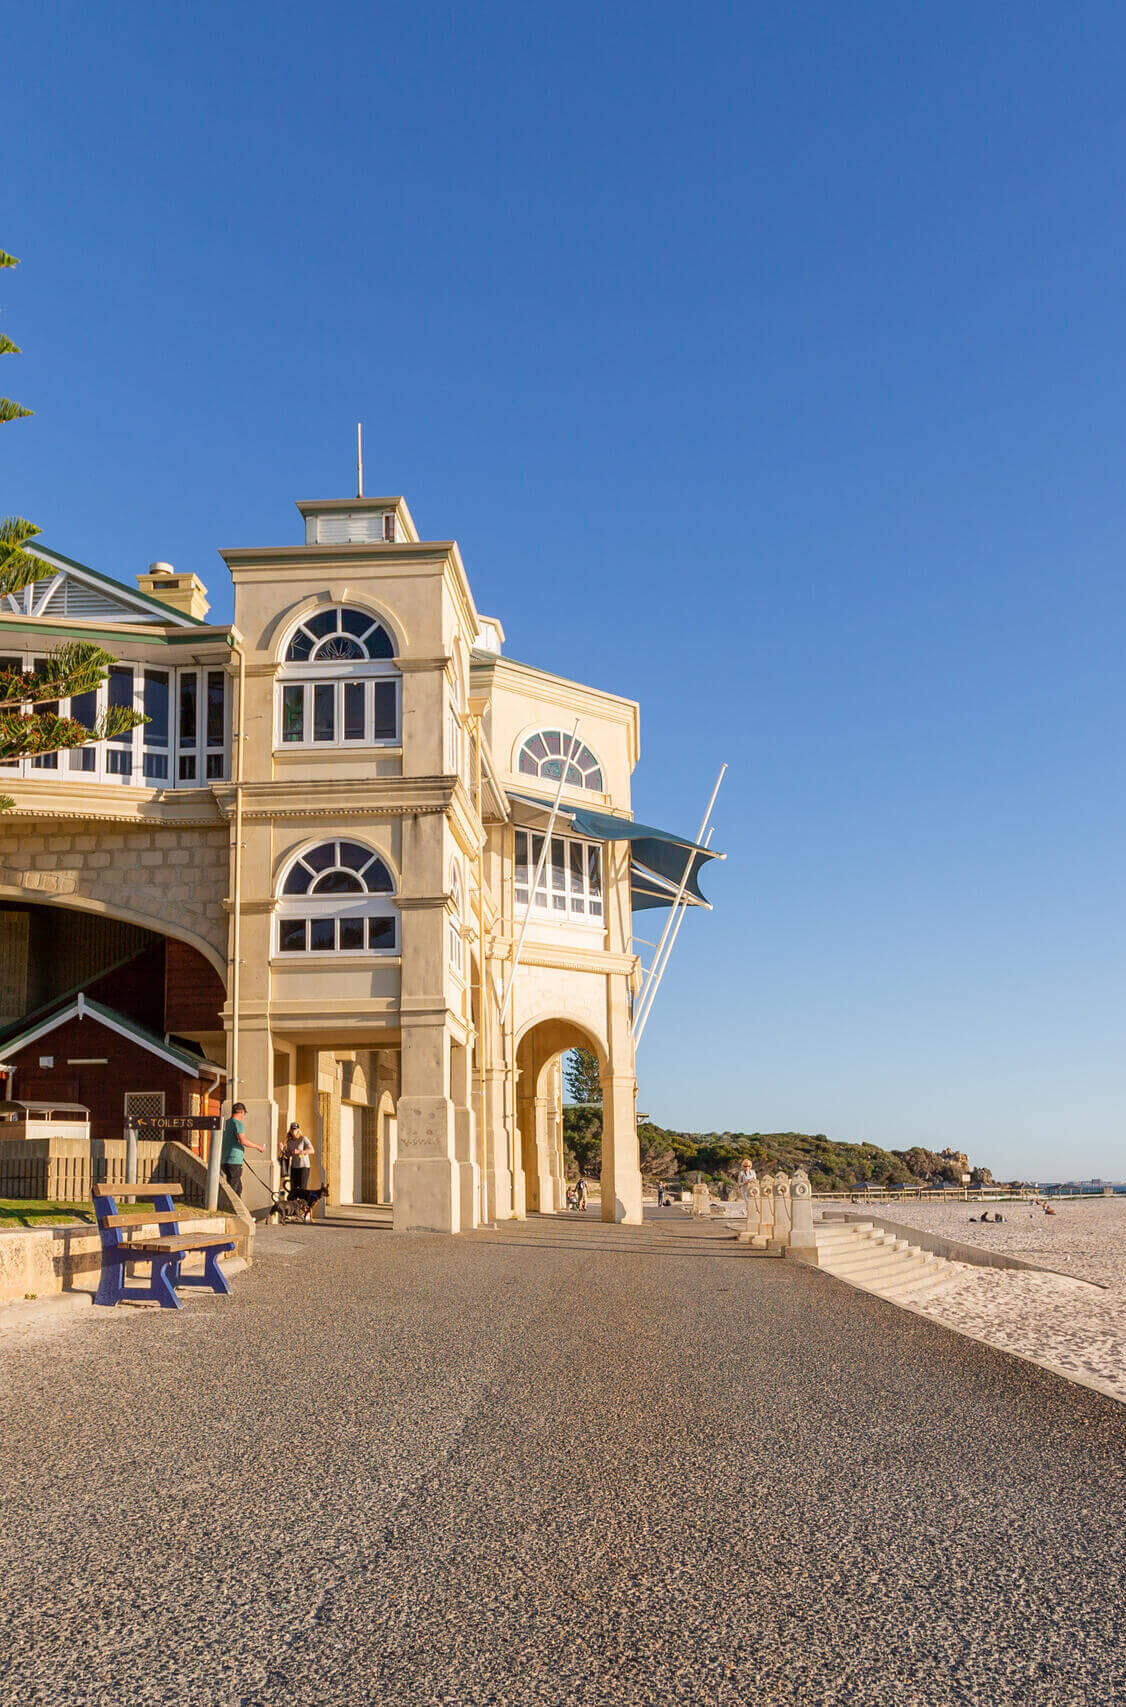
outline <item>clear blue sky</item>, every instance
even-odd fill
[[[731,857],[709,880],[717,911],[688,921],[640,1056],[643,1108],[688,1129],[800,1129],[894,1145],[956,1143],[1001,1172],[1126,1174],[1123,654],[1126,544],[1125,14],[1114,4],[801,4],[496,7],[202,4],[26,7],[5,22],[6,81],[20,117],[5,128],[1,244],[24,259],[0,284],[1,326],[26,349],[0,376],[37,418],[4,429],[1,506],[34,517],[57,548],[128,579],[158,556],[202,573],[223,616],[231,605],[216,547],[298,541],[295,499],[350,493],[355,420],[366,421],[368,490],[406,493],[424,535],[459,538],[481,607],[505,621],[511,653],[643,701],[638,816],[692,830],[721,759],[730,761],[716,837]]]

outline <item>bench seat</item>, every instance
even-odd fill
[[[166,1308],[182,1308],[177,1289],[187,1287],[204,1288],[220,1294],[230,1294],[230,1285],[219,1267],[219,1255],[235,1250],[235,1243],[226,1232],[180,1233],[177,1217],[186,1211],[173,1208],[173,1196],[182,1194],[181,1188],[170,1183],[151,1182],[147,1188],[94,1186],[92,1195],[102,1246],[102,1270],[95,1303],[110,1306],[122,1301],[154,1301]],[[151,1266],[149,1286],[125,1286],[126,1270],[134,1264]],[[119,1213],[116,1197],[153,1198],[152,1208]],[[183,1259],[194,1252],[204,1255],[203,1274],[186,1275],[182,1271]],[[154,1235],[139,1234],[131,1242],[121,1229],[145,1225],[156,1227]]]
[[[123,1242],[119,1249],[127,1253],[158,1252],[162,1253],[177,1252],[184,1254],[216,1247],[233,1250],[234,1242],[225,1233],[218,1235],[198,1235],[184,1234],[164,1236]]]

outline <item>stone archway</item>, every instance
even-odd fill
[[[131,821],[112,822],[68,820],[64,823],[18,817],[0,827],[0,898],[15,902],[55,905],[104,914],[166,936],[179,938],[204,955],[225,981],[227,970],[228,922],[224,903],[228,888],[229,836],[226,826],[193,826],[176,829],[153,828]]]
[[[523,1171],[526,1208],[531,1213],[557,1213],[564,1208],[566,1192],[563,1147],[562,1062],[564,1055],[574,1048],[586,1049],[596,1056],[603,1079],[609,1070],[603,1043],[582,1025],[570,1019],[549,1018],[528,1025],[517,1043],[517,1129],[520,1137],[519,1158]],[[607,1183],[606,1154],[612,1149],[613,1135],[603,1126],[603,1184]],[[609,1205],[604,1204],[604,1218],[615,1219],[613,1187],[611,1183]]]

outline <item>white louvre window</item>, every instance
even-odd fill
[[[316,518],[316,541],[323,544],[342,543],[361,543],[391,541],[395,540],[395,517],[393,512],[373,511],[327,512]]]
[[[523,774],[539,779],[558,782],[567,761],[567,785],[602,792],[603,778],[599,762],[589,748],[581,743],[573,744],[573,736],[560,730],[543,730],[525,740],[519,753],[517,768]]]
[[[397,745],[400,738],[401,679],[394,663],[394,644],[384,625],[371,613],[348,606],[319,611],[302,621],[289,640],[278,680],[276,744],[281,749]]]
[[[532,902],[532,910],[558,922],[572,920],[601,921],[603,914],[602,845],[562,836],[553,836],[548,857],[544,862],[536,892]],[[514,895],[517,907],[528,908],[531,886],[544,844],[543,834],[518,829],[515,833]]]
[[[369,846],[347,839],[325,842],[303,852],[290,864],[282,884],[277,917],[276,951],[279,956],[306,954],[360,955],[395,953],[398,949],[398,915],[392,877],[382,858]]]

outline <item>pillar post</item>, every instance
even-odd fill
[[[454,1106],[455,1153],[458,1169],[461,1230],[468,1230],[479,1225],[480,1169],[476,1159],[475,1120],[473,1105],[469,1048],[463,1045],[451,1044],[450,1068],[451,1074],[451,1096]]]
[[[639,1225],[642,1220],[642,1198],[639,1147],[636,1130],[634,1079],[630,1076],[608,1076],[602,1079],[603,1103],[603,1126],[601,1182],[601,1217],[603,1221]]]
[[[398,1158],[394,1166],[393,1223],[395,1231],[459,1232],[461,1224],[460,1211],[461,1198],[454,1125],[454,1104],[449,1094],[449,1042],[445,1020],[407,1023],[405,1014],[402,1032],[402,1092],[398,1105]]]
[[[244,1020],[240,1034],[239,1051],[239,1083],[235,1098],[246,1104],[246,1138],[252,1143],[265,1146],[265,1155],[248,1148],[243,1177],[243,1200],[252,1212],[268,1207],[278,1176],[277,1147],[277,1109],[273,1094],[273,1042],[267,1025],[249,1027]],[[224,1109],[225,1116],[230,1114],[229,1103]]]

